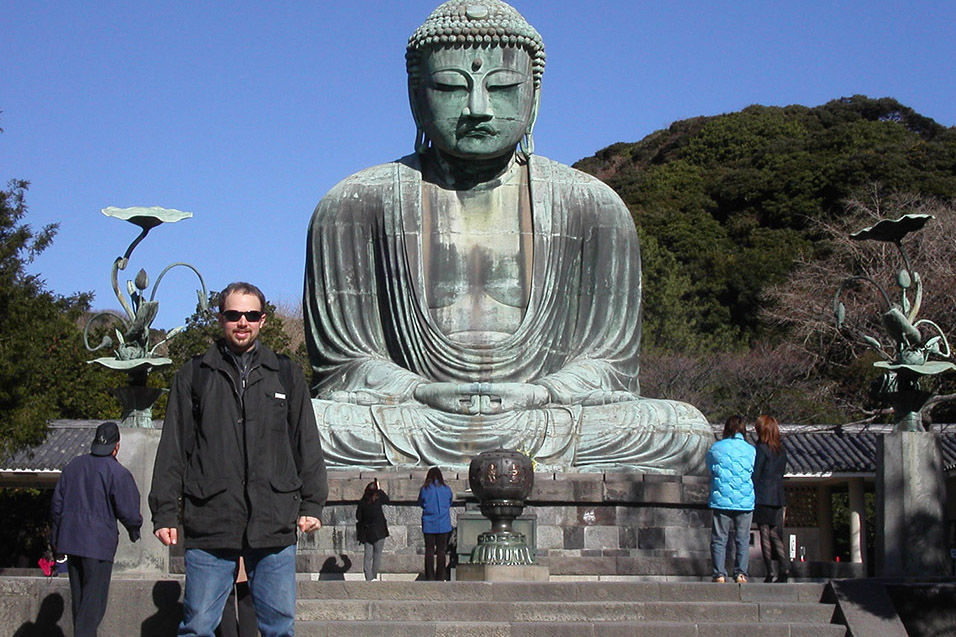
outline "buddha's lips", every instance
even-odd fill
[[[479,125],[479,126],[463,128],[459,130],[459,137],[492,137],[498,134],[496,130],[493,127],[485,125]]]

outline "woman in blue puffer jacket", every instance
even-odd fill
[[[746,427],[742,416],[734,415],[727,419],[724,427],[722,439],[713,444],[707,454],[706,462],[711,474],[709,506],[713,512],[711,548],[714,582],[726,582],[726,552],[732,530],[735,547],[734,582],[746,584],[748,576],[750,530],[755,501],[754,489],[752,479],[756,450],[744,437]]]
[[[446,580],[446,556],[448,536],[452,530],[450,511],[453,499],[452,491],[445,483],[439,467],[432,467],[428,472],[419,494],[419,504],[422,508],[422,527],[425,543],[425,579],[442,581]]]

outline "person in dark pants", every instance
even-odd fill
[[[239,561],[237,578],[232,591],[230,592],[225,605],[221,621],[215,632],[215,637],[257,637],[259,634],[257,626],[257,619],[242,556]]]
[[[422,508],[422,526],[425,544],[425,579],[443,581],[447,578],[446,554],[448,537],[452,529],[450,510],[453,499],[452,491],[444,482],[442,473],[438,467],[432,467],[427,474],[419,495],[419,504]]]
[[[773,582],[773,560],[775,556],[779,566],[776,582],[788,582],[791,566],[785,551],[782,535],[783,520],[786,502],[783,481],[787,463],[787,454],[781,443],[780,433],[777,420],[771,416],[761,414],[756,421],[756,430],[758,441],[753,477],[756,501],[753,519],[759,530],[762,555],[766,570],[765,582]]]
[[[379,488],[378,480],[376,479],[367,485],[363,496],[357,505],[356,516],[357,540],[364,545],[364,573],[366,581],[375,581],[379,579],[381,558],[385,541],[389,534],[387,522],[382,507],[390,502],[387,493]]]
[[[105,422],[97,427],[90,454],[76,457],[64,468],[55,488],[51,506],[53,544],[56,552],[68,555],[68,570],[72,602],[74,637],[94,636],[106,612],[113,561],[118,543],[117,519],[126,528],[131,542],[139,540],[142,517],[139,507],[140,495],[131,473],[115,459],[121,443],[119,429],[115,422]]]

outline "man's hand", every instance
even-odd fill
[[[317,530],[321,527],[321,521],[317,518],[309,516],[300,516],[298,519],[298,527],[301,532],[306,533],[311,533]]]
[[[178,528],[159,528],[154,531],[154,534],[164,545],[168,546],[177,544],[178,538]]]

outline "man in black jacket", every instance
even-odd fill
[[[90,454],[76,457],[64,468],[55,488],[51,505],[52,529],[52,542],[57,553],[67,554],[75,637],[95,636],[106,610],[113,562],[118,542],[117,519],[126,528],[131,541],[139,540],[142,521],[140,510],[140,494],[131,473],[115,459],[120,446],[120,434],[116,422],[105,422],[97,427]]]
[[[293,635],[295,596],[295,561],[296,529],[309,534],[322,526],[318,519],[328,494],[326,470],[306,381],[301,371],[257,340],[266,319],[264,294],[252,284],[232,283],[220,294],[219,321],[224,337],[204,353],[199,363],[191,361],[178,371],[171,391],[149,497],[155,536],[166,545],[178,543],[179,500],[182,496],[186,573],[183,619],[179,635],[212,635],[221,617],[225,601],[235,579],[239,557],[243,556],[262,637]]]

